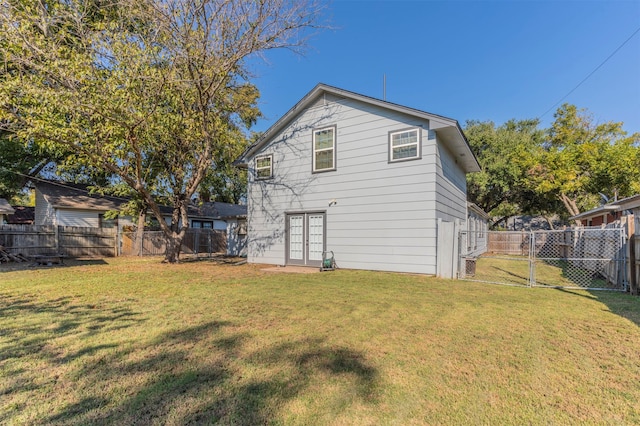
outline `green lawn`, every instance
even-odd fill
[[[640,424],[640,300],[620,293],[518,288],[430,278],[422,276],[341,270],[319,274],[282,274],[261,272],[259,265],[221,266],[206,262],[166,265],[155,259],[118,258],[87,264],[12,271],[0,266],[0,424],[305,424]]]
[[[541,287],[556,287],[560,286],[572,288],[600,289],[607,288],[621,290],[621,286],[615,286],[608,282],[602,274],[605,262],[589,261],[585,262],[590,266],[591,270],[582,266],[581,262],[572,262],[561,259],[552,260],[535,260],[535,285]],[[475,273],[469,273],[465,279],[473,281],[529,286],[530,274],[530,265],[529,258],[525,256],[511,256],[487,254],[476,259],[476,266]]]

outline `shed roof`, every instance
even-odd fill
[[[288,125],[298,114],[324,95],[328,94],[343,98],[356,100],[368,104],[420,118],[428,120],[430,129],[435,131],[438,135],[449,147],[455,155],[458,162],[466,172],[480,172],[481,168],[475,156],[471,150],[468,142],[459,124],[456,120],[382,100],[363,95],[335,87],[320,83],[307,94],[282,117],[277,121],[264,133],[262,137],[249,147],[234,164],[246,167],[251,157],[256,153],[278,133]]]
[[[221,219],[231,218],[246,217],[247,213],[247,207],[248,206],[221,202],[206,202],[199,206],[189,206],[189,216],[196,217],[203,217]]]
[[[637,209],[640,208],[640,194],[638,194],[633,196],[622,199],[614,203],[616,205],[620,207],[620,209],[625,210]]]
[[[124,198],[105,196],[90,193],[87,185],[75,184],[63,182],[45,181],[37,181],[36,187],[49,204],[57,208],[62,208],[103,211],[115,210],[119,210],[128,200]]]
[[[14,209],[5,198],[0,198],[0,214],[4,214],[6,215],[13,214],[15,210]]]
[[[585,220],[604,215],[612,212],[636,209],[640,209],[640,194],[636,194],[636,195],[619,200],[584,212],[569,218],[569,220]]]
[[[611,212],[619,211],[620,207],[615,204],[608,204],[596,208],[591,210],[586,211],[574,216],[570,217],[569,220],[585,220],[605,215]]]
[[[467,205],[468,209],[474,212],[479,216],[485,220],[489,220],[491,216],[487,213],[481,208],[475,204],[471,202],[467,202]]]

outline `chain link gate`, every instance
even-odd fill
[[[624,229],[618,228],[605,229],[597,228],[576,228],[567,230],[549,231],[495,231],[483,232],[461,231],[459,235],[459,256],[458,279],[474,281],[532,287],[554,287],[597,290],[626,290],[626,237]]]

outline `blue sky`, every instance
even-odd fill
[[[383,77],[386,73],[386,97],[389,101],[456,119],[463,125],[468,119],[490,120],[500,125],[509,119],[541,118],[543,128],[550,125],[556,108],[541,116],[578,84],[640,27],[640,1],[393,1],[335,0],[327,5],[324,18],[334,29],[323,30],[310,40],[306,53],[302,56],[286,51],[268,52],[268,63],[253,63],[254,80],[261,92],[260,107],[265,117],[251,130],[264,131],[319,82],[378,98],[383,98]],[[625,131],[640,132],[640,33],[638,33],[582,85],[563,101],[588,109],[597,122],[623,121]]]

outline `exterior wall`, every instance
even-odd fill
[[[478,215],[477,213],[469,209],[466,226],[467,235],[466,236],[466,253],[482,253],[486,251],[488,242],[487,238],[488,226],[487,220]]]
[[[456,218],[464,222],[467,216],[466,183],[466,177],[464,171],[458,166],[453,154],[442,144],[438,142],[437,147],[436,211],[437,218],[447,222],[453,222]]]
[[[0,225],[5,224],[7,221],[7,215],[0,213]]]
[[[36,186],[35,195],[34,225],[56,225],[55,218],[55,213],[52,205],[48,203],[44,196],[42,194]]]
[[[466,220],[466,203],[463,171],[447,171],[455,161],[450,153],[437,145],[435,132],[429,130],[429,121],[348,99],[337,99],[327,96],[303,112],[256,155],[273,155],[273,179],[254,180],[254,160],[249,165],[248,211],[249,221],[248,262],[278,264],[285,264],[285,213],[290,212],[326,212],[326,249],[334,252],[338,266],[346,268],[397,271],[436,274],[436,260],[437,218]],[[312,173],[312,129],[336,125],[336,171]],[[389,132],[411,127],[421,127],[421,159],[389,163]]]

